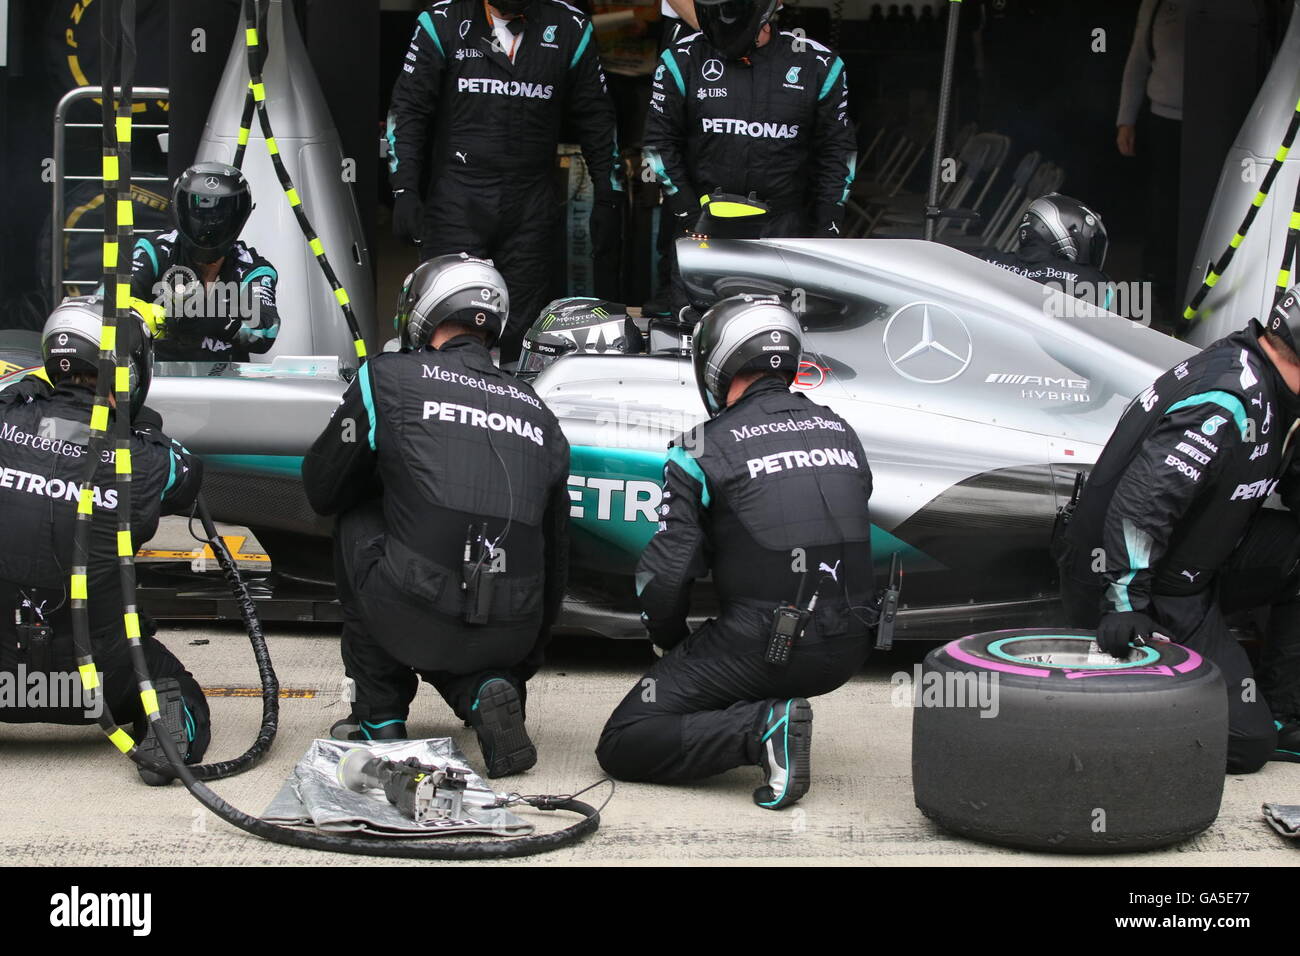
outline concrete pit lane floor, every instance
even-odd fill
[[[925,648],[908,644],[871,660],[860,675],[834,694],[814,699],[813,789],[797,806],[778,813],[757,808],[749,797],[760,778],[757,768],[742,768],[687,788],[620,783],[597,833],[575,846],[512,863],[722,865],[825,864],[1234,866],[1293,865],[1300,861],[1293,843],[1278,836],[1260,819],[1263,802],[1300,803],[1300,764],[1273,763],[1251,777],[1228,777],[1217,823],[1193,840],[1160,851],[1112,856],[1036,854],[984,845],[946,834],[921,815],[913,804],[910,774],[911,711],[892,702],[891,675],[912,670]],[[146,788],[131,765],[94,727],[0,724],[0,858],[7,864],[353,865],[407,863],[281,847],[244,833],[213,816],[177,785]],[[539,764],[525,775],[495,781],[500,789],[531,793],[568,793],[602,777],[592,751],[604,720],[652,660],[646,644],[568,637],[557,639],[550,661],[529,687],[529,731],[539,750]],[[271,625],[267,627],[269,647],[282,687],[279,734],[269,756],[250,772],[212,785],[223,798],[251,815],[261,813],[312,740],[346,713],[336,625]],[[207,759],[222,760],[244,752],[261,720],[255,666],[240,626],[162,623],[158,633],[210,692],[214,735]],[[421,686],[408,726],[419,736],[453,736],[473,765],[482,767],[473,731],[463,727],[427,684]],[[554,829],[573,817],[529,811],[540,830]]]

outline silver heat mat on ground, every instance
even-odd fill
[[[323,831],[386,837],[416,837],[484,833],[513,837],[532,832],[532,826],[504,808],[487,808],[499,797],[479,775],[470,770],[460,818],[419,823],[402,815],[377,788],[353,793],[337,781],[337,766],[344,753],[359,747],[397,762],[412,757],[437,769],[451,765],[469,768],[468,762],[449,737],[389,742],[349,742],[315,739],[262,815],[264,821],[284,825],[309,825]]]

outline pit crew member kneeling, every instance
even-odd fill
[[[665,653],[611,715],[600,737],[596,756],[607,774],[623,780],[675,783],[699,779],[749,764],[762,768],[765,782],[752,795],[758,806],[776,810],[798,801],[809,789],[813,709],[807,699],[839,688],[861,667],[869,651],[868,625],[874,610],[868,501],[873,483],[864,451],[854,429],[835,413],[790,390],[800,359],[802,331],[794,315],[775,297],[736,296],[719,302],[699,322],[692,338],[696,379],[712,420],[675,440],[668,450],[660,525],[640,559],[635,578],[650,640]],[[692,633],[688,624],[693,581],[711,570],[721,612]]]
[[[352,714],[334,725],[331,735],[348,740],[407,738],[406,720],[421,677],[433,685],[460,718],[476,729],[489,777],[522,772],[537,761],[524,721],[526,682],[539,668],[562,597],[566,577],[569,447],[557,421],[528,385],[495,367],[488,351],[502,332],[509,310],[505,282],[490,262],[460,254],[429,259],[407,278],[398,306],[398,329],[404,352],[375,355],[360,371],[303,463],[305,491],[319,513],[339,515],[335,533],[335,568],[344,621],[341,650],[346,674],[356,684]]]
[[[102,325],[102,300],[96,297],[67,299],[50,314],[41,337],[45,376],[31,375],[0,393],[0,625],[0,679],[12,679],[21,699],[0,699],[0,722],[93,724],[101,714],[81,692],[80,662],[73,646],[70,577],[75,564],[73,542],[81,483],[86,477],[91,415],[95,400]],[[120,580],[115,452],[108,447],[96,464],[92,480],[93,504],[86,583],[91,645],[102,696],[93,705],[106,704],[117,724],[131,729],[141,752],[156,764],[168,762],[143,709],[127,636]],[[145,323],[134,315],[128,324],[118,323],[117,335],[129,355],[130,409],[121,409],[110,396],[109,431],[113,416],[129,413],[132,421],[130,521],[134,548],[153,537],[161,515],[189,512],[201,483],[201,461],[163,433],[161,417],[144,405],[152,375],[152,344]],[[186,763],[198,763],[210,741],[209,710],[202,689],[177,658],[153,636],[152,623],[143,618],[141,642],[165,730],[170,733]],[[142,779],[151,786],[170,783],[172,773],[138,768]],[[45,700],[26,692],[45,687]]]
[[[1063,601],[1072,625],[1097,629],[1097,644],[1112,656],[1128,657],[1130,644],[1164,635],[1215,661],[1225,678],[1229,707],[1228,772],[1254,773],[1270,759],[1300,760],[1300,578],[1300,529],[1294,512],[1300,507],[1300,468],[1288,439],[1300,407],[1300,361],[1294,349],[1300,330],[1300,303],[1295,287],[1285,295],[1263,325],[1256,320],[1166,372],[1129,405],[1089,477],[1058,546]],[[1263,652],[1257,675],[1227,620],[1231,614],[1257,609],[1268,611]],[[1290,511],[1268,506],[1276,490]]]

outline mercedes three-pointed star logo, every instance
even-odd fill
[[[709,58],[702,67],[702,75],[705,80],[709,82],[716,82],[723,77],[724,69],[722,62],[718,59],[714,58]]]
[[[932,303],[920,301],[903,305],[888,319],[883,337],[885,355],[891,367],[902,377],[923,384],[941,384],[955,379],[969,366],[973,352],[971,336],[964,322],[948,308]]]

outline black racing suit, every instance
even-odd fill
[[[869,651],[867,622],[874,613],[869,511],[871,472],[855,431],[832,411],[788,390],[780,380],[768,376],[753,384],[736,403],[698,430],[678,438],[668,450],[660,524],[639,562],[636,578],[645,623],[654,644],[668,650],[611,714],[595,751],[603,769],[617,779],[662,782],[688,781],[759,762],[760,729],[774,699],[821,695],[840,687],[861,667]],[[815,592],[818,600],[805,635],[795,643],[789,663],[781,666],[764,661],[776,606],[783,601],[806,606]],[[721,614],[691,634],[687,622],[693,581],[711,571]]]
[[[1215,662],[1224,675],[1229,701],[1229,771],[1253,772],[1268,759],[1275,746],[1274,714],[1285,719],[1300,716],[1300,612],[1294,568],[1300,552],[1300,530],[1292,513],[1262,507],[1277,489],[1286,503],[1300,505],[1300,490],[1290,478],[1280,490],[1285,444],[1300,403],[1257,343],[1262,327],[1256,321],[1219,341],[1164,374],[1130,404],[1096,463],[1058,548],[1064,604],[1074,626],[1094,627],[1104,612],[1145,611],[1175,639]],[[1257,691],[1250,663],[1225,622],[1225,612],[1274,605]]]
[[[69,590],[78,483],[85,477],[93,390],[67,382],[53,388],[39,378],[29,377],[0,393],[0,586],[0,672],[10,676],[44,670],[59,682],[80,688],[73,645]],[[114,453],[111,448],[103,452],[93,476],[94,506],[86,586],[93,654],[107,704],[119,726],[136,725],[136,739],[143,739],[146,725],[125,633],[119,574]],[[131,521],[133,545],[138,548],[154,536],[161,514],[188,512],[199,490],[203,463],[163,433],[161,419],[146,407],[136,416],[131,454]],[[152,624],[145,620],[142,642],[152,679],[176,678],[182,691],[190,739],[187,762],[198,762],[210,738],[208,705],[198,684],[171,652],[152,635]],[[0,722],[94,723],[77,696],[77,702],[28,700],[14,707],[0,704]],[[54,636],[47,652],[20,644],[13,614],[25,600],[41,611]]]
[[[667,216],[660,227],[678,233],[684,225],[693,229],[701,209],[700,198],[717,190],[747,196],[753,193],[771,209],[762,228],[762,237],[837,236],[856,167],[855,129],[847,114],[847,82],[843,62],[833,51],[806,37],[774,30],[770,41],[742,60],[724,60],[700,32],[690,34],[662,53],[654,78],[643,143],[647,163],[661,184]],[[676,312],[687,300],[674,263],[673,304]]]
[[[198,289],[199,267],[189,260],[176,230],[153,237],[139,237],[133,249],[131,295],[137,299],[166,306],[168,315],[165,331],[155,339],[155,357],[161,361],[247,362],[252,354],[263,354],[273,346],[281,326],[275,294],[279,275],[273,265],[253,248],[237,240],[223,261],[214,282]],[[175,293],[178,286],[187,290],[181,294]]]
[[[495,676],[510,680],[524,698],[525,684],[541,664],[550,629],[560,609],[567,572],[567,545],[569,445],[556,419],[527,384],[496,368],[481,341],[462,335],[437,350],[379,354],[364,365],[303,463],[305,489],[312,506],[322,514],[340,513],[335,534],[336,573],[345,624],[341,647],[345,669],[357,687],[352,716],[375,723],[405,719],[420,676],[433,685],[461,718],[466,720],[479,686]],[[494,579],[487,623],[466,623],[462,583],[468,530],[482,523],[497,548],[480,573]]]
[[[839,221],[855,173],[856,145],[854,128],[847,115],[847,86],[843,62],[833,51],[810,39],[775,30],[771,40],[744,60],[725,61],[700,32],[691,34],[664,51],[655,75],[644,140],[648,163],[660,182],[671,212],[699,214],[701,196],[717,190],[744,195],[754,193],[773,210],[769,236],[808,236]]]
[[[1006,270],[1083,299],[1101,308],[1110,309],[1114,306],[1112,281],[1104,271],[1054,255],[1046,243],[1040,240],[1022,244],[1012,252],[1004,253],[994,248],[982,248],[976,252],[979,257]]]
[[[527,8],[513,63],[499,46],[481,0],[442,0],[421,13],[392,94],[387,130],[390,147],[390,182],[394,191],[422,189],[422,174],[429,173],[421,251],[422,259],[462,252],[491,258],[508,284],[510,316],[500,344],[503,362],[517,356],[523,336],[550,296],[564,198],[555,181],[556,149],[563,124],[573,130],[582,148],[597,202],[614,203],[622,190],[613,104],[607,93],[592,26],[580,12],[560,0],[537,0]]]

